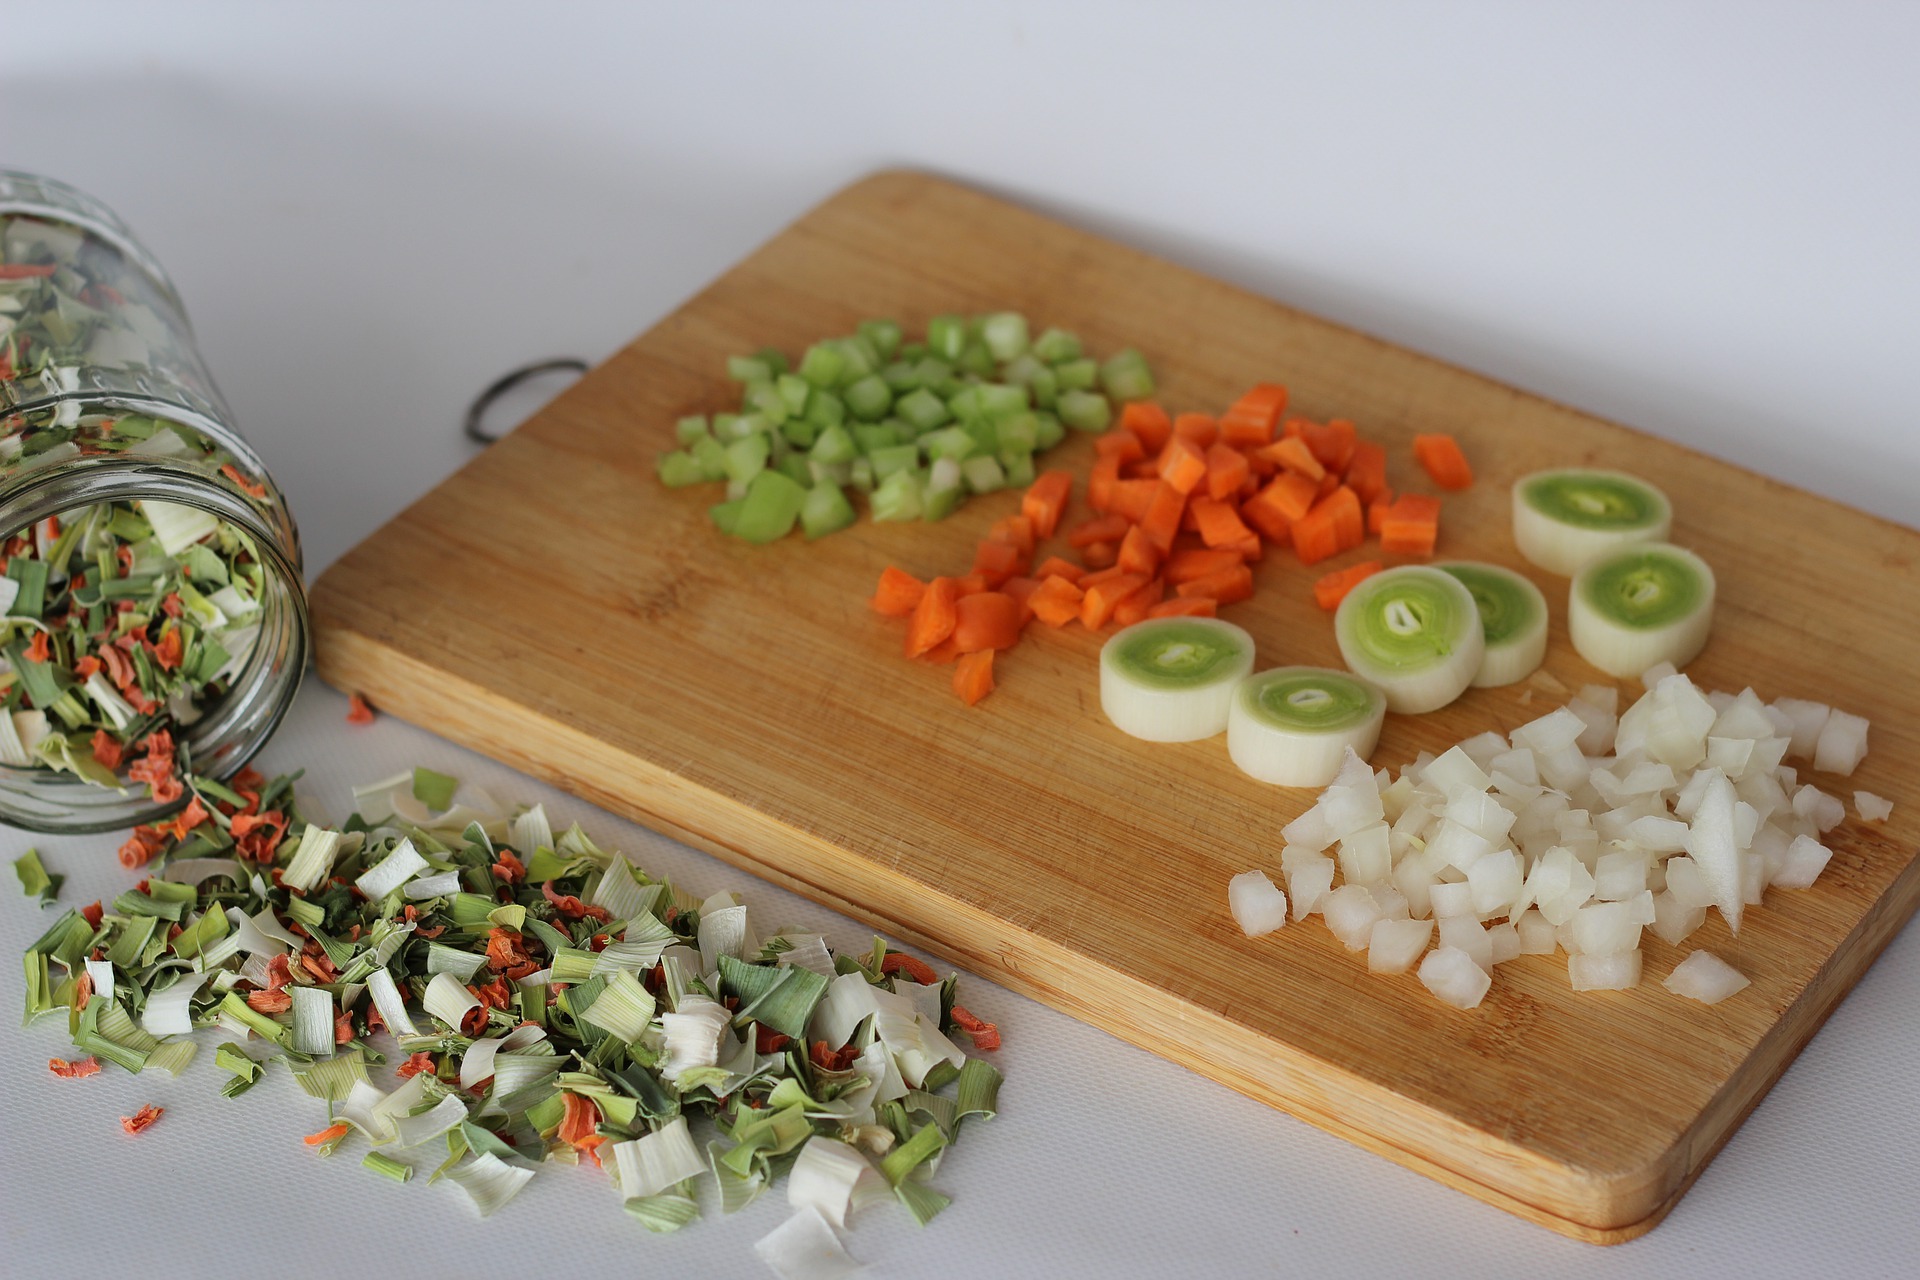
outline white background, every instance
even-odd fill
[[[84,4],[10,1],[0,7],[0,162],[61,177],[99,195],[131,222],[177,279],[216,377],[295,506],[315,572],[470,456],[456,425],[470,395],[504,368],[552,353],[603,358],[817,200],[876,167],[907,164],[945,173],[1309,309],[1913,525],[1918,524],[1920,296],[1920,10],[1899,4],[1027,5]],[[1907,929],[1665,1224],[1642,1242],[1602,1252],[1525,1225],[990,986],[970,1001],[1007,1030],[1005,1116],[971,1134],[941,1172],[957,1205],[925,1232],[875,1210],[851,1244],[884,1275],[1398,1274],[1660,1276],[1909,1275],[1920,1250],[1920,1107],[1916,1107],[1920,938]],[[60,1038],[35,1028],[0,1056],[0,1092],[13,1134],[0,1148],[0,1224],[16,1275],[118,1260],[156,1274],[324,1273],[336,1263],[504,1276],[526,1265],[752,1276],[748,1242],[779,1219],[773,1204],[660,1241],[646,1236],[587,1175],[545,1177],[498,1219],[476,1226],[455,1190],[390,1187],[343,1160],[321,1168],[292,1141],[315,1117],[290,1087],[219,1100],[205,1063],[178,1083],[112,1076],[55,1089],[39,1064]],[[349,738],[334,694],[314,685],[266,763],[314,766],[315,795],[422,758],[532,798],[546,793],[391,720]],[[597,824],[700,889],[744,882],[719,864],[603,818]],[[47,841],[81,902],[118,885],[100,841]],[[150,1099],[178,1112],[135,1143],[112,1118]],[[39,929],[20,902],[0,903],[0,950],[13,951]],[[775,916],[834,919],[754,883]]]

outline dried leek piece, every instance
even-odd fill
[[[1244,629],[1215,618],[1180,617],[1147,620],[1121,630],[1103,645],[1100,657],[1100,694],[1103,711],[1114,725],[1132,736],[1154,742],[1188,742],[1211,737],[1227,729],[1234,690],[1252,668],[1255,648],[1251,637]]]
[[[1378,687],[1345,672],[1309,667],[1282,667],[1249,676],[1240,683],[1232,699],[1227,731],[1228,753],[1240,770],[1261,781],[1286,786],[1324,786],[1334,780],[1349,749],[1364,760],[1376,746],[1386,710],[1386,697]]]
[[[1518,480],[1513,487],[1513,532],[1517,548],[1527,560],[1553,573],[1569,577],[1597,555],[1624,545],[1665,540],[1671,527],[1671,504],[1660,490],[1636,477],[1608,470],[1560,469],[1533,473]]]
[[[1663,662],[1682,667],[1703,649],[1711,629],[1716,583],[1712,569],[1695,553],[1667,543],[1654,542],[1623,547],[1588,562],[1574,577],[1569,596],[1569,633],[1576,650],[1594,666],[1615,677],[1636,676]]]
[[[1461,581],[1472,594],[1483,625],[1485,652],[1471,687],[1497,687],[1519,682],[1537,669],[1544,658],[1548,635],[1548,611],[1544,595],[1531,580],[1504,566],[1472,561],[1453,561],[1435,565]]]
[[[1336,638],[1347,667],[1382,690],[1389,710],[1404,714],[1428,713],[1453,701],[1472,684],[1480,669],[1485,650],[1484,629],[1472,594],[1461,581],[1436,567],[1409,565],[1376,573],[1353,587],[1341,603],[1335,617]]]

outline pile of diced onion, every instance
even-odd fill
[[[1849,775],[1867,752],[1867,720],[1814,702],[1704,691],[1665,664],[1646,673],[1646,694],[1622,713],[1612,686],[1587,686],[1567,705],[1503,735],[1485,732],[1434,757],[1424,753],[1394,778],[1352,755],[1318,802],[1283,830],[1284,893],[1258,870],[1235,877],[1228,893],[1236,920],[1253,936],[1285,923],[1318,914],[1350,951],[1365,952],[1369,970],[1392,975],[1413,970],[1437,998],[1459,1008],[1474,1008],[1489,991],[1494,967],[1518,956],[1564,950],[1575,990],[1631,989],[1641,979],[1643,929],[1678,947],[1717,909],[1736,933],[1744,907],[1760,903],[1767,887],[1809,888],[1832,856],[1820,838],[1845,818],[1844,803],[1801,779],[1787,758],[1806,760],[1821,772]],[[1746,985],[1747,979],[1708,952],[1694,952],[1666,982],[1677,993],[1712,1002]],[[1863,817],[1884,818],[1889,805],[1860,791],[1855,802]]]

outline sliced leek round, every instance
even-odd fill
[[[1615,677],[1634,677],[1664,660],[1680,668],[1700,652],[1710,634],[1716,582],[1712,569],[1694,553],[1666,542],[1622,547],[1588,563],[1573,579],[1569,602],[1569,630],[1574,647],[1588,662]]]
[[[1227,728],[1228,753],[1237,767],[1259,781],[1286,786],[1325,786],[1335,780],[1349,747],[1364,760],[1377,745],[1387,702],[1381,689],[1344,671],[1298,666],[1272,669],[1248,677],[1239,684],[1232,701]]]
[[[1516,481],[1513,490],[1513,534],[1520,553],[1530,562],[1553,573],[1570,576],[1597,555],[1623,545],[1665,540],[1671,525],[1671,504],[1659,489],[1626,473],[1587,469],[1564,469],[1535,472]]]
[[[1123,629],[1106,642],[1100,655],[1100,686],[1102,709],[1117,728],[1135,737],[1155,742],[1185,742],[1207,738],[1225,731],[1234,689],[1253,667],[1254,643],[1246,631],[1230,623],[1208,618],[1176,617],[1146,620]]]
[[[1496,687],[1515,683],[1531,674],[1543,661],[1547,644],[1548,614],[1545,596],[1531,580],[1506,567],[1481,562],[1459,561],[1435,565],[1466,585],[1473,598],[1482,621],[1485,651],[1479,670],[1472,681],[1473,687]]]
[[[1471,592],[1457,578],[1430,566],[1403,566],[1372,575],[1353,588],[1339,606],[1335,619],[1336,639],[1349,669],[1382,689],[1388,709],[1403,714],[1422,714],[1450,703],[1474,682],[1485,651],[1484,629]]]

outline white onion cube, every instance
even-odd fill
[[[1867,753],[1867,738],[1869,722],[1864,718],[1834,708],[1821,729],[1814,750],[1814,768],[1819,771],[1850,775]]]
[[[1643,955],[1637,949],[1603,954],[1571,954],[1568,963],[1569,975],[1573,989],[1578,991],[1631,989],[1640,982]]]
[[[1708,951],[1700,950],[1687,956],[1664,981],[1666,988],[1674,993],[1708,1004],[1717,1003],[1749,985],[1749,979]]]
[[[1418,974],[1422,983],[1442,1002],[1460,1009],[1471,1009],[1481,1003],[1491,986],[1491,975],[1465,952],[1453,947],[1443,946],[1427,954],[1420,964]]]
[[[1320,907],[1329,929],[1352,952],[1368,947],[1374,924],[1383,918],[1382,908],[1364,886],[1348,884],[1327,894]]]
[[[1229,905],[1236,921],[1248,937],[1262,936],[1284,926],[1287,916],[1287,901],[1283,892],[1273,884],[1265,872],[1255,869],[1236,875],[1229,881]]]
[[[1321,904],[1331,888],[1336,869],[1334,859],[1312,854],[1311,858],[1303,858],[1287,871],[1287,887],[1292,899],[1294,920],[1303,920],[1308,915],[1321,909]]]
[[[1890,815],[1893,807],[1891,801],[1867,791],[1854,791],[1854,800],[1857,812],[1864,821],[1884,822]]]
[[[1404,973],[1411,969],[1427,946],[1433,934],[1433,923],[1428,920],[1396,919],[1381,919],[1374,924],[1370,933],[1367,958],[1369,971],[1380,973]]]
[[[1789,847],[1785,863],[1778,874],[1773,878],[1772,883],[1781,887],[1803,889],[1812,887],[1828,863],[1832,855],[1830,850],[1808,836],[1800,835],[1793,840]]]

